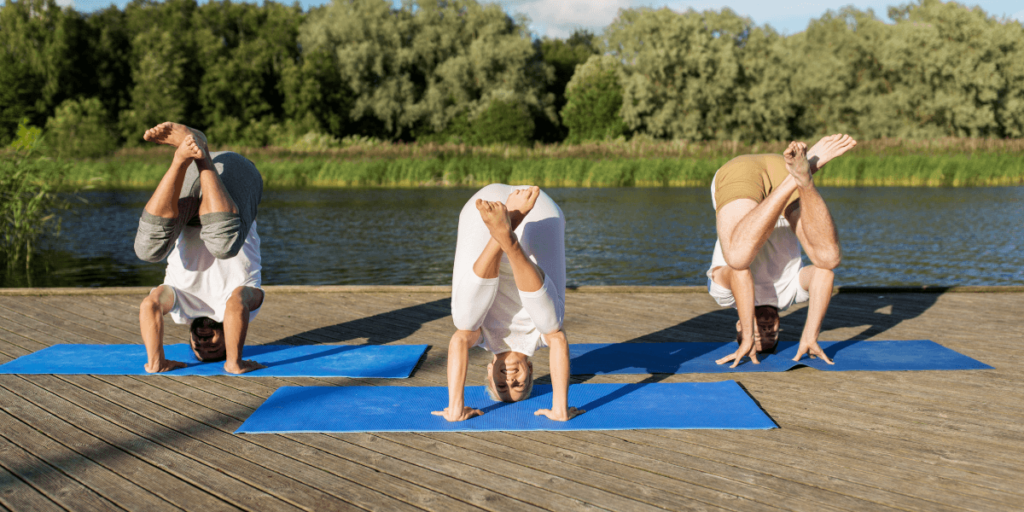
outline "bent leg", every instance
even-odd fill
[[[832,270],[838,267],[841,261],[841,247],[838,239],[836,226],[824,200],[811,182],[807,187],[801,187],[801,197],[798,207],[787,213],[786,217],[812,263],[820,269]]]
[[[232,373],[243,373],[265,367],[257,363],[242,360],[242,353],[249,323],[250,313],[261,306],[264,298],[264,293],[261,289],[245,286],[237,288],[233,291],[226,304],[223,324],[225,340],[225,371]]]
[[[141,334],[147,353],[147,362],[145,366],[146,371],[152,373],[166,371],[179,367],[184,367],[183,363],[169,364],[176,362],[166,361],[163,348],[164,328],[163,316],[173,308],[175,298],[173,289],[165,284],[153,289],[141,303],[139,317]]]

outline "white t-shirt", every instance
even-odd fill
[[[198,317],[207,317],[222,323],[227,300],[237,287],[246,286],[257,288],[261,287],[261,266],[260,243],[256,224],[254,220],[243,245],[235,257],[217,260],[207,249],[200,237],[201,226],[186,226],[181,232],[173,250],[168,257],[164,284],[173,287],[177,292],[175,299],[176,303],[170,314],[175,323],[185,324]]]

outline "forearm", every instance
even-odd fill
[[[568,404],[567,400],[570,372],[570,358],[568,344],[564,334],[560,331],[554,336],[548,335],[550,356],[550,370],[552,386],[552,412],[558,415],[567,415]]]
[[[163,336],[164,332],[163,315],[158,311],[143,309],[140,312],[140,319],[141,333],[147,353],[147,362],[145,366],[146,370],[150,372],[154,372],[158,371],[165,359],[163,347]]]
[[[462,411],[464,405],[464,392],[468,362],[468,352],[469,348],[468,343],[461,339],[455,339],[460,333],[456,333],[449,346],[447,373],[449,397],[449,411]]]
[[[242,357],[247,330],[250,311],[248,307],[242,306],[239,310],[235,308],[227,308],[223,324],[225,341],[225,369],[229,371],[240,369],[242,361]]]
[[[734,270],[729,274],[731,279],[730,284],[736,304],[737,311],[739,318],[742,339],[744,346],[748,343],[753,343],[755,303],[754,286],[752,274],[749,269],[740,271]]]

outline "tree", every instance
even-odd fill
[[[640,131],[656,137],[681,138],[692,140],[730,139],[736,135],[729,125],[741,86],[741,52],[752,26],[750,21],[724,9],[719,13],[713,11],[676,13],[666,8],[656,10],[642,8],[622,11],[605,33],[610,54],[624,63],[626,75],[623,85],[623,99],[622,118],[631,130]]]
[[[593,55],[584,64],[578,65],[572,79],[567,85],[565,95],[568,101],[561,113],[563,124],[570,130],[566,142],[577,143],[585,141],[613,139],[625,133],[627,129],[619,113],[622,106],[622,88],[620,84],[623,74],[621,63],[608,54],[603,56]]]
[[[49,148],[61,157],[97,157],[107,155],[117,148],[117,138],[109,129],[107,112],[98,98],[89,98],[82,100],[66,100],[56,109],[53,117],[49,118],[46,124],[46,137]]]
[[[584,64],[590,57],[599,53],[599,42],[592,32],[578,29],[572,33],[568,39],[564,40],[545,37],[540,43],[540,52],[544,63],[551,67],[553,71],[553,79],[548,83],[547,92],[553,96],[553,107],[558,112],[562,112],[566,104],[566,88],[573,76],[578,66]],[[561,127],[554,123],[545,123],[545,118],[541,117],[538,121],[537,131],[540,138],[548,142],[555,142],[564,139],[568,134],[568,130],[564,126],[564,118]]]
[[[417,127],[423,133],[443,133],[452,121],[464,115],[470,121],[487,110],[494,100],[512,98],[532,111],[539,111],[553,119],[552,98],[544,92],[544,86],[550,78],[550,68],[544,65],[532,44],[523,19],[511,19],[496,4],[482,5],[473,0],[429,1],[406,1],[397,9],[388,0],[346,0],[334,2],[310,13],[300,32],[299,41],[304,51],[328,51],[336,56],[340,74],[354,96],[350,117],[357,122],[369,118],[379,122],[383,132],[374,135],[390,138],[404,138]]]

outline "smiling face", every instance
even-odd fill
[[[212,361],[223,360],[226,355],[226,350],[224,342],[224,333],[222,324],[205,317],[194,319],[190,328],[190,344],[197,359],[201,361]]]
[[[515,402],[528,398],[532,390],[533,381],[532,370],[532,363],[526,355],[511,351],[495,355],[492,361],[487,368],[487,381],[489,389],[493,390],[492,395],[496,395],[502,402]]]

